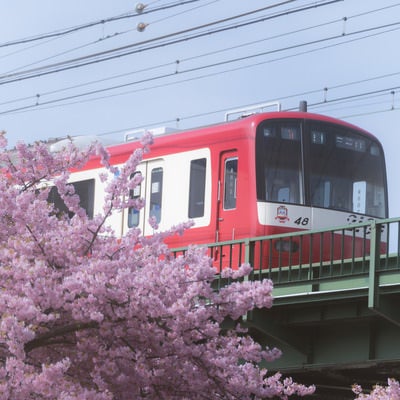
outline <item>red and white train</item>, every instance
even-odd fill
[[[137,172],[143,176],[143,182],[132,195],[147,199],[141,211],[132,210],[113,216],[112,225],[123,236],[131,227],[139,227],[145,235],[151,235],[154,231],[148,222],[150,216],[155,217],[161,230],[184,221],[193,220],[196,224],[182,236],[170,239],[169,245],[173,247],[284,233],[300,230],[320,229],[365,221],[370,218],[386,218],[388,214],[386,173],[383,149],[377,138],[362,129],[340,120],[303,111],[295,112],[278,111],[255,113],[236,120],[184,131],[176,131],[157,135],[149,153],[145,157]],[[101,166],[91,162],[87,168],[72,174],[72,180],[83,205],[90,215],[96,214],[101,206],[102,188],[97,169]],[[112,165],[122,164],[139,145],[138,141],[132,140],[108,148]]]

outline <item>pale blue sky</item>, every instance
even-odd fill
[[[274,100],[281,100],[283,109],[297,107],[300,100],[308,100],[311,111],[342,118],[375,134],[383,144],[386,154],[388,172],[390,216],[400,216],[400,193],[398,179],[400,168],[399,146],[400,98],[400,2],[393,0],[347,0],[328,3],[315,1],[276,1],[200,0],[191,2],[168,0],[148,1],[145,14],[98,24],[63,35],[12,45],[14,41],[30,39],[118,16],[134,13],[136,3],[128,0],[34,0],[17,0],[1,5],[2,23],[0,27],[0,129],[6,130],[11,145],[20,140],[31,141],[69,135],[88,135],[112,132],[115,138],[122,138],[125,130],[162,125],[183,128],[221,121],[227,109]],[[130,49],[142,50],[133,54],[82,67],[9,83],[28,74],[35,76],[47,71],[46,66],[56,69],[65,68],[64,62],[76,59],[75,64],[92,58],[80,58],[108,51],[113,57],[119,47],[123,53]],[[161,43],[151,39],[163,37],[163,44],[184,37],[172,34],[185,30],[186,41],[149,50],[149,46]],[[148,25],[142,33],[135,30],[140,21]],[[218,24],[213,22],[240,15],[247,14]],[[194,34],[210,33],[193,40]],[[156,10],[175,4],[181,5],[163,10]],[[312,4],[320,6],[301,11]],[[328,103],[312,106],[327,99]],[[222,27],[224,32],[212,33]],[[191,29],[208,24],[202,29]],[[249,12],[265,8],[257,13]]]

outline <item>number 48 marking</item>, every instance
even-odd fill
[[[297,218],[294,222],[295,224],[305,226],[309,224],[309,218],[307,217],[301,217]]]

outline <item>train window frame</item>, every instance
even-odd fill
[[[263,121],[257,129],[255,147],[256,145],[256,191],[258,201],[276,203],[283,203],[299,205],[304,205],[306,201],[306,197],[304,188],[303,145],[303,128],[302,121],[298,119],[274,119]]]
[[[238,156],[234,157],[230,157],[225,159],[224,164],[224,185],[223,208],[225,210],[232,210],[236,209],[237,203],[237,188],[238,166]],[[236,169],[233,171],[228,169],[228,163],[232,163]]]
[[[161,223],[162,213],[162,199],[164,172],[162,167],[153,167],[150,174],[151,178],[150,179],[150,190],[149,217],[154,218],[157,224]]]
[[[74,187],[74,194],[78,195],[80,200],[79,203],[80,207],[84,209],[89,219],[93,219],[94,215],[95,195],[95,178],[91,178],[87,179],[68,183]],[[72,218],[74,214],[70,211],[68,209],[64,202],[59,194],[56,186],[51,186],[48,196],[48,201],[53,204],[55,209],[60,213],[68,213],[68,217]],[[86,193],[83,192],[83,189],[86,189]]]
[[[369,137],[358,130],[332,123],[309,120],[305,130],[307,135],[308,189],[310,206],[352,213],[358,213],[378,218],[385,218],[387,214],[387,199],[385,190],[386,180],[384,154],[378,141],[374,137]],[[326,139],[321,143],[314,139],[317,131],[324,134]],[[330,190],[323,190],[323,186],[329,182]],[[339,163],[342,168],[336,168]]]
[[[140,210],[134,207],[129,207],[128,210],[127,222],[128,228],[134,228],[139,226],[140,222]],[[137,199],[141,197],[141,190],[142,184],[140,181],[135,188],[130,190],[129,193],[129,198],[132,199]],[[136,171],[130,175],[130,177],[131,181],[135,177],[139,175],[143,177],[141,171]]]
[[[195,159],[190,161],[189,187],[188,210],[188,218],[200,218],[204,216],[205,210],[206,177],[207,171],[207,160],[204,156],[203,158]]]

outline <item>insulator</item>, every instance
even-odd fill
[[[140,14],[141,13],[142,13],[145,8],[146,7],[148,6],[142,3],[137,3],[135,8],[136,12]]]
[[[142,32],[144,31],[148,24],[141,22],[139,23],[138,23],[137,27],[137,31]]]

